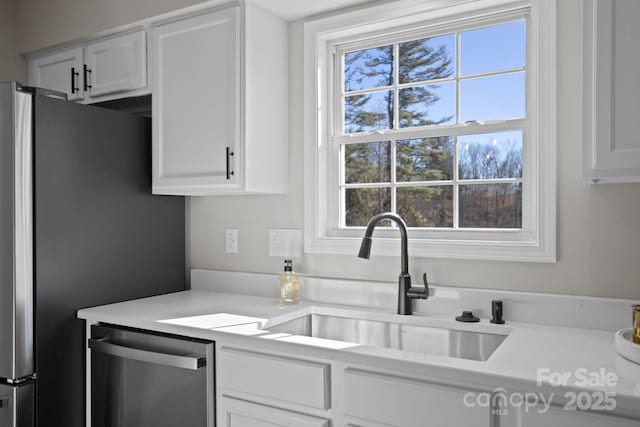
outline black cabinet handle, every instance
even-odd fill
[[[230,147],[226,147],[226,178],[228,181],[233,174],[234,176],[234,171],[230,169],[231,165],[231,156],[235,155],[234,154],[234,153],[235,152],[231,151]]]
[[[74,94],[77,92],[79,92],[79,88],[77,87],[76,86],[76,77],[78,77],[80,73],[75,71],[75,67],[72,67],[71,70],[71,93]]]
[[[92,70],[88,68],[86,64],[84,64],[83,67],[84,88],[84,90],[85,92],[92,88],[92,85],[88,84],[89,79],[88,76],[90,77]]]

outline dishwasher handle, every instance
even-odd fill
[[[88,346],[91,350],[127,359],[173,367],[192,370],[197,370],[202,367],[206,366],[206,357],[193,357],[162,353],[155,352],[128,347],[115,344],[105,341],[92,338],[88,340]]]

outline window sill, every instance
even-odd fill
[[[413,239],[409,236],[409,255],[415,257],[499,261],[534,262],[552,263],[556,262],[555,245],[544,245],[531,239],[520,241],[507,242],[448,240],[439,240]],[[305,236],[305,252],[312,253],[337,254],[357,254],[361,243],[361,238],[355,237],[321,237]],[[374,233],[373,255],[384,256],[397,256],[400,252],[400,238],[378,238]]]

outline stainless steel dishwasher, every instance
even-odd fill
[[[108,325],[93,325],[88,345],[91,350],[91,427],[215,427],[214,355],[214,346],[213,342]]]

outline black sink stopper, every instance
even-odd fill
[[[469,323],[473,323],[481,321],[478,317],[474,316],[472,311],[464,311],[463,310],[462,315],[456,317],[456,320],[462,322]]]
[[[494,324],[504,324],[505,322],[502,317],[503,317],[503,302],[500,300],[493,300],[492,303],[492,319],[489,321]]]

